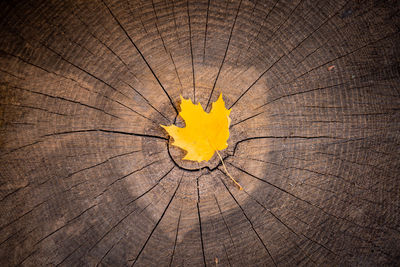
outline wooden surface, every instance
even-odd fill
[[[115,0],[19,1],[0,2],[0,178],[0,266],[97,266],[315,266],[371,266],[400,264],[400,69],[399,1],[221,0],[181,1]],[[240,192],[225,174],[216,154],[210,162],[200,164],[182,161],[183,151],[168,146],[168,136],[158,124],[171,125],[176,119],[180,94],[202,104],[208,111],[221,92],[231,112],[229,147],[222,152],[228,169],[245,189]]]

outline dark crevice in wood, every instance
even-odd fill
[[[264,24],[273,10],[274,10],[280,0],[276,0],[276,1],[271,9],[268,11],[263,19],[263,20],[259,27],[256,35],[249,44],[247,48],[243,54],[243,55],[247,55],[248,53],[249,48],[253,46],[253,43],[257,41],[261,32],[262,27],[263,29]],[[238,61],[241,56],[240,54],[237,58],[235,65],[238,65]]]
[[[237,21],[238,16],[242,2],[242,0],[240,0],[236,13],[233,24],[231,28],[230,33],[226,47],[223,58],[220,65],[218,72],[214,81],[214,83],[211,91],[209,95],[207,103],[204,109],[206,111],[209,105],[219,77],[221,71],[225,62],[226,57],[228,52],[234,29]]]
[[[283,98],[290,97],[306,93],[308,93],[322,90],[331,89],[337,87],[348,85],[348,83],[340,83],[338,84],[330,85],[328,86],[315,88],[303,91],[285,95],[275,98],[274,99],[267,102],[256,108],[254,109],[256,110],[266,106],[270,104]],[[363,87],[352,87],[348,89],[361,88],[365,88]]]
[[[82,68],[70,61],[65,58],[60,54],[56,51],[45,44],[39,42],[41,45],[58,56],[64,61],[68,63],[79,70],[83,72],[89,76],[99,81],[104,84],[111,89],[123,95],[127,98],[129,98],[117,89],[110,84],[106,82],[100,78]],[[151,121],[150,119],[129,108],[130,110],[143,117]],[[119,101],[114,101],[122,105]],[[104,112],[106,111],[96,108],[97,109],[102,111]],[[111,116],[116,117],[115,115],[111,115]],[[122,106],[126,107],[128,106],[124,105]]]
[[[11,86],[9,87],[32,93],[32,94],[36,94],[51,98],[60,100],[65,101],[76,104],[81,105],[85,107],[99,111],[109,116],[119,119],[121,119],[121,118],[117,116],[107,112],[101,109],[84,103],[77,101],[69,99],[63,97],[50,95],[45,93],[39,92],[24,88],[15,86]]]
[[[141,23],[142,27],[144,30],[147,35],[148,33],[148,32],[145,26],[143,21],[142,16],[143,15],[139,14],[138,16]],[[134,16],[132,9],[131,4],[129,0],[126,1],[128,5],[129,13],[133,16],[131,17],[135,17],[137,16]],[[139,6],[141,10],[141,12],[139,13],[143,13],[142,2],[143,1],[139,0],[140,4],[140,6]]]
[[[171,154],[170,148],[168,143],[167,145],[167,151],[170,159],[173,164],[179,169],[184,171],[193,172],[197,172],[202,170],[203,168],[201,168],[197,169],[191,169],[180,166],[175,160],[173,156]],[[205,169],[209,169],[209,167],[207,166],[205,167],[204,167]]]
[[[297,69],[299,66],[301,64],[307,59],[315,53],[322,48],[332,40],[328,39],[325,39],[327,40],[323,41],[321,45],[320,45],[311,52],[309,53],[298,62],[294,65],[293,69]],[[354,25],[352,21],[348,22],[347,21],[344,25],[339,28],[335,27],[339,31],[347,28],[348,26],[351,27]],[[334,15],[328,20],[324,22],[324,24],[330,21],[330,19],[334,18],[336,16]],[[366,14],[373,10],[374,9],[369,9],[363,14]],[[342,6],[345,7],[346,5]],[[307,38],[310,37],[309,35]],[[361,16],[361,15],[362,14],[358,15]],[[321,28],[320,26],[319,28]]]
[[[232,166],[238,170],[262,182],[267,184],[280,191],[298,200],[307,204],[308,205],[316,208],[325,214],[332,217],[337,220],[341,220],[363,229],[376,230],[373,228],[368,226],[364,226],[356,223],[346,218],[337,216],[333,214],[326,211],[326,210],[319,206],[310,202],[310,201],[303,199],[288,191],[266,180],[260,178],[254,175],[239,167],[238,167],[231,163],[228,163]]]
[[[118,243],[122,240],[123,237],[120,237],[116,242],[112,244],[112,245],[107,251],[101,258],[100,260],[96,265],[96,267],[99,266],[106,257],[115,246],[119,244]]]
[[[103,194],[110,189],[111,186],[120,181],[128,177],[149,167],[155,164],[156,163],[161,162],[161,160],[157,160],[150,163],[146,164],[142,167],[135,170],[113,181],[113,182],[108,185],[107,185],[106,189],[100,194]]]
[[[199,180],[202,175],[201,175],[197,177],[196,178],[196,182],[197,198],[197,203],[200,203],[200,191]]]
[[[135,150],[137,151],[133,151],[117,155],[111,157],[101,162],[94,165],[89,166],[79,170],[73,172],[62,178],[62,179],[66,179],[71,177],[81,172],[86,171],[93,168],[100,166],[108,162],[113,159],[120,157],[143,151],[141,150]],[[80,183],[75,185],[68,189],[69,190],[86,181],[84,181]],[[42,182],[41,184],[43,184]]]
[[[35,254],[38,250],[37,249],[32,251],[17,264],[14,266],[20,266],[30,257]]]
[[[172,266],[173,261],[174,257],[177,244],[178,236],[179,232],[179,228],[181,219],[182,212],[182,208],[181,206],[180,210],[177,224],[175,237],[174,244],[172,252],[170,261],[169,266],[170,267]]]
[[[171,60],[175,70],[178,80],[178,81],[180,85],[181,90],[179,91],[183,92],[183,87],[178,71],[174,60],[171,52],[169,50],[168,54]]]
[[[86,129],[82,130],[78,130],[70,131],[59,132],[42,135],[42,137],[50,137],[60,135],[70,134],[81,133],[88,133],[92,132],[101,133],[99,132],[106,133],[117,134],[134,136],[139,137],[152,138],[161,140],[166,141],[168,141],[168,139],[164,137],[153,135],[144,134],[138,133],[127,132],[114,130],[98,129]]]
[[[191,21],[190,17],[189,0],[187,0],[187,15],[188,19],[189,37],[189,41],[191,57],[192,72],[193,90],[193,103],[196,103],[196,88],[195,77],[194,58],[193,53],[192,38]]]
[[[272,40],[272,37],[276,36],[275,35],[281,28],[292,16],[297,9],[303,2],[303,0],[300,0],[290,12],[283,22],[279,24],[279,25],[273,32],[269,37],[269,38],[267,39]]]
[[[26,229],[22,228],[17,231],[9,235],[6,239],[1,242],[0,243],[0,247],[8,241],[14,237],[18,236],[21,232],[24,232],[22,231]]]
[[[39,203],[34,206],[28,211],[24,213],[16,218],[1,226],[0,227],[0,231],[1,231],[7,227],[13,224],[24,217],[31,213],[34,210],[48,201],[48,199],[45,200]]]
[[[178,34],[178,29],[176,21],[175,7],[175,3],[174,0],[171,1],[172,3],[172,9],[174,24],[174,28],[177,42],[180,47],[181,45],[180,38]],[[169,3],[170,1],[166,1],[166,3]]]
[[[206,262],[204,248],[203,235],[202,228],[201,217],[200,213],[199,202],[197,202],[197,210],[199,225],[200,239],[202,251],[202,255],[204,266],[206,266]]]
[[[247,157],[246,158],[240,157],[236,157],[245,160],[251,160],[265,163],[282,167],[284,167],[286,171],[286,169],[292,169],[310,172],[318,175],[322,177],[332,177],[336,179],[338,179],[348,184],[349,186],[350,187],[355,188],[358,190],[366,191],[370,191],[370,193],[374,193],[372,191],[367,188],[358,185],[353,181],[351,179],[347,179],[339,175],[337,175],[330,173],[324,173],[309,169],[291,166],[286,166],[276,163],[268,161],[251,158]],[[353,194],[349,193],[345,191],[341,191],[343,192],[339,192],[339,194],[346,194],[352,196],[354,200],[355,199],[361,200],[377,205],[383,205],[382,203],[365,199],[357,197]],[[302,180],[301,184],[316,188],[320,190],[336,194],[338,193],[331,190],[324,189],[314,185],[308,184],[305,182],[309,180],[307,179],[303,180]],[[347,202],[348,201],[338,198],[335,194],[334,197],[345,202]],[[394,207],[398,208],[397,206]]]
[[[334,18],[334,17],[339,16],[339,15],[349,3],[351,1],[346,1],[334,14],[330,16],[326,19],[309,34],[290,51],[288,55],[289,55],[298,48],[302,44],[312,36],[319,30]]]
[[[380,247],[377,245],[372,241],[353,234],[351,233],[346,232],[346,236],[348,237],[352,237],[368,244],[369,244],[375,249],[381,253],[387,258],[391,261],[390,262],[394,263],[398,261],[398,255],[397,257],[385,251]]]
[[[240,140],[235,144],[232,155],[235,155],[237,149],[240,144],[245,142],[260,139],[303,139],[307,140],[314,139],[337,139],[342,140],[343,138],[332,136],[301,136],[289,135],[287,136],[261,136],[251,137]]]
[[[251,11],[251,15],[249,16],[253,17],[252,22],[253,24],[257,23],[255,21],[254,12],[257,6],[257,4],[260,2],[257,0],[255,0],[253,7]]]
[[[303,234],[300,234],[308,240],[318,245],[323,248],[330,253],[336,256],[338,256],[337,254],[330,249],[325,245],[315,240],[314,240]]]
[[[132,214],[136,211],[140,210],[138,209],[140,208],[136,207],[134,209],[130,211],[119,220],[118,220],[116,224],[115,224],[100,237],[89,249],[88,252],[89,253],[107,236],[117,227],[126,219]],[[141,209],[140,213],[146,209],[149,204],[142,209]]]
[[[73,44],[84,50],[92,56],[96,56],[93,52],[88,49],[87,47],[83,46],[74,40],[67,36],[67,32],[66,32],[64,27],[60,24],[57,25],[50,22],[55,18],[53,17],[50,18],[46,16],[46,12],[41,12],[41,17],[42,15],[45,21],[50,27],[51,28],[58,29],[62,36],[72,44]],[[35,9],[35,5],[34,7],[30,2],[29,5],[32,9]],[[102,57],[100,58],[104,60],[104,57],[100,56]],[[37,8],[40,9],[40,8],[41,7]]]
[[[71,222],[76,220],[84,214],[93,208],[97,206],[97,204],[95,204],[93,205],[81,212],[76,216],[73,218],[69,220],[62,226],[53,231],[40,239],[33,245],[36,246],[44,240],[61,230],[65,227],[70,225]]]
[[[269,209],[266,207],[259,201],[245,190],[243,190],[246,194],[247,195],[258,204],[266,211],[270,214],[282,225],[287,229],[294,234],[300,239],[300,234],[295,231],[289,225],[282,221],[282,219],[280,218],[274,213]],[[312,242],[327,250],[330,253],[338,257],[337,253],[333,252],[332,250],[312,239],[307,237],[303,234],[301,234],[302,235]],[[302,251],[306,256],[308,258],[315,264],[318,265],[310,256],[306,251],[305,251],[294,241],[292,241],[298,249]]]
[[[156,229],[163,218],[170,205],[173,200],[180,185],[183,177],[183,173],[174,192],[168,203],[160,217],[150,233],[147,238],[145,242],[137,255],[133,260],[133,264],[132,262],[131,266],[134,266],[137,261],[139,258],[153,234]]]
[[[229,238],[233,246],[235,251],[238,251],[238,249],[235,243],[234,244],[232,233],[228,225],[219,203],[217,198],[215,194],[213,194],[216,204],[218,208],[219,214],[223,221],[226,229],[227,229],[229,236]],[[242,266],[245,265],[240,256],[239,258],[240,263]],[[227,256],[228,260],[229,262],[229,258]],[[226,177],[225,173],[224,174]],[[230,179],[229,176],[228,178]],[[225,246],[224,247],[225,249]]]
[[[14,190],[9,193],[5,194],[1,199],[0,202],[4,201],[7,198],[16,193],[22,189],[23,189],[29,186],[30,185],[29,181],[27,184]]]
[[[154,121],[154,120],[149,118],[138,112],[129,107],[117,100],[115,100],[115,102],[128,109],[134,113],[145,119],[149,121],[155,125],[159,126],[160,125],[159,122]]]
[[[149,100],[142,95],[139,91],[129,84],[123,81],[122,82],[124,83],[129,87],[143,99],[149,106],[164,118],[166,119],[169,124],[171,122],[170,119],[169,119],[159,110],[153,106]]]
[[[169,100],[170,103],[177,115],[179,113],[173,101],[163,85],[146,59],[143,54],[139,49],[124,27],[122,25],[108,6],[104,0],[101,0],[113,18],[115,20],[131,43],[135,48],[148,68],[151,72],[153,76]]]
[[[88,91],[88,92],[95,93],[111,101],[118,103],[118,104],[123,106],[131,111],[148,120],[158,125],[158,123],[157,123],[125,105],[120,102],[109,97],[105,95],[89,89],[83,86],[77,81],[75,79],[58,74],[45,69],[38,65],[32,63],[28,61],[17,55],[14,55],[7,52],[3,50],[1,50],[1,52],[8,55],[9,56],[14,57],[24,62],[25,63],[33,66],[56,76],[62,77],[75,83],[80,87]],[[98,110],[116,118],[120,118],[101,109],[81,103],[79,104],[81,104],[94,109]],[[15,34],[28,43],[30,42],[17,33],[19,32],[13,31]],[[116,91],[121,94],[126,98],[128,98],[124,93],[123,95],[120,91]],[[18,88],[23,90],[27,90],[29,89]],[[11,26],[8,30],[12,30]],[[43,45],[44,47],[48,49],[48,47]],[[58,114],[61,115],[68,115],[66,114]],[[162,113],[161,116],[165,117]],[[132,88],[134,88],[132,86],[128,85]],[[157,109],[156,111],[160,113]],[[126,82],[122,81],[123,82],[126,84]],[[145,99],[147,102],[148,103],[147,99]],[[136,89],[135,92],[137,92]],[[35,91],[30,91],[33,92]],[[152,105],[151,106],[154,108]],[[166,119],[169,121],[167,118]]]
[[[154,185],[138,196],[136,197],[132,200],[127,203],[127,206],[132,204],[132,203],[136,201],[148,193],[152,190],[158,185],[159,185],[162,180],[166,177],[167,177],[170,172],[176,167],[174,166],[169,170],[159,179],[158,180]]]
[[[176,65],[171,53],[167,48],[165,44],[164,38],[162,36],[158,26],[159,20],[156,10],[154,2],[154,0],[152,0],[152,5],[156,20],[155,19],[155,24],[157,31],[158,35],[159,35],[162,42],[165,53],[168,55],[174,67],[174,69],[182,91],[183,87],[178,72]]]
[[[124,156],[138,152],[142,151],[140,150],[136,151],[133,151],[117,155],[111,157],[107,159],[106,160],[96,164],[73,172],[64,177],[62,177],[62,179],[66,179],[71,177],[81,172],[89,170],[102,165],[106,163],[115,158],[121,157]],[[85,180],[77,183],[67,189],[63,190],[62,193],[69,191],[78,186],[87,182],[87,180]],[[50,178],[38,184],[41,185],[42,185],[46,183],[52,179]]]
[[[229,127],[232,128],[237,125],[251,119],[260,115],[264,113],[264,111],[262,112],[260,112],[256,114],[250,116],[237,122],[234,123]]]
[[[390,38],[400,33],[397,31],[395,32],[387,35],[374,41],[370,42],[359,47],[351,51],[344,54],[340,55],[317,66],[312,68],[300,75],[285,83],[279,84],[281,86],[285,85],[289,85],[301,78],[324,66],[325,66],[337,60],[348,56],[360,51],[361,50],[369,46]],[[268,89],[268,92],[272,90],[278,86],[272,86],[272,87]]]
[[[38,110],[43,111],[47,113],[52,114],[63,116],[70,116],[72,115],[66,114],[55,112],[53,112],[43,108],[31,106],[25,105],[9,104],[4,104],[0,103],[0,105],[7,106],[19,107],[24,108]]]
[[[38,141],[33,142],[19,147],[11,149],[11,150],[0,155],[0,157],[2,157],[6,155],[8,155],[21,149],[22,149],[38,144],[43,142],[42,140],[38,140]]]
[[[88,32],[93,38],[99,42],[111,52],[126,68],[129,72],[137,81],[141,82],[129,67],[127,63],[114,51],[105,43],[101,40],[89,30],[89,26],[73,11],[72,11],[75,17],[77,17],[80,22],[84,25]],[[146,103],[163,117],[169,122],[170,122],[168,118],[152,105],[148,100],[148,99],[143,96],[138,90],[128,83],[123,80],[119,80],[128,86],[143,99]],[[124,96],[128,98],[128,97],[124,95]],[[136,111],[133,112],[137,113]]]
[[[36,40],[38,43],[51,52],[70,65],[89,76],[102,83],[112,90],[121,94],[128,98],[128,97],[121,92],[113,86],[102,79],[91,73],[67,59],[62,55],[58,52],[46,44],[38,40]],[[20,38],[29,43],[28,40],[27,40],[16,31],[14,29],[14,31]],[[48,72],[57,75],[56,73],[47,71]]]
[[[291,11],[289,14],[282,23],[279,24],[279,25],[273,32],[269,37],[269,40],[272,40],[272,37],[274,37],[276,33],[280,30],[282,26],[286,23],[303,1],[304,0],[300,0],[296,5]],[[300,42],[298,46],[302,43],[305,39],[301,42]],[[257,34],[257,38],[254,40],[258,39],[259,34],[258,36]],[[292,51],[297,48],[296,46]],[[246,55],[247,51],[246,51],[244,55]],[[247,50],[251,47],[250,45]],[[275,3],[275,4],[276,5],[278,2]],[[275,7],[276,6],[272,7],[275,8]],[[306,40],[308,38],[307,36]]]
[[[205,61],[206,48],[207,40],[208,23],[209,18],[210,6],[210,0],[208,0],[207,7],[206,19],[205,30],[204,38],[203,51],[203,64]]]
[[[8,122],[9,124],[18,125],[28,125],[33,126],[38,124],[33,123],[23,122],[14,122],[10,121],[12,122]]]
[[[388,170],[380,167],[379,166],[367,163],[363,163],[355,161],[344,159],[340,157],[336,154],[329,153],[324,151],[317,151],[316,154],[319,154],[329,156],[333,158],[347,163],[356,164],[360,166],[370,167],[381,171],[385,172],[385,175],[390,175],[392,174],[388,173]],[[394,179],[394,176],[390,176],[393,177]]]
[[[286,55],[284,54],[283,54],[271,65],[251,84],[243,93],[241,93],[239,97],[230,105],[228,109],[230,109],[237,104],[240,99],[249,91],[250,91],[257,82],[273,67]]]
[[[200,203],[200,199],[199,182],[199,178],[204,174],[202,174],[196,178],[197,188],[197,201],[196,205],[197,207],[197,211],[199,227],[200,238],[202,251],[203,263],[205,267],[207,265],[206,262],[204,246],[203,236],[202,223],[200,209],[199,205]]]
[[[87,31],[90,35],[90,36],[96,40],[104,47],[113,55],[117,58],[119,62],[121,62],[124,66],[134,78],[138,80],[137,76],[134,74],[126,62],[110,47],[98,37],[91,31],[89,26],[74,10],[71,10],[72,13],[80,22],[87,30]]]
[[[5,70],[1,69],[0,68],[0,72],[6,73],[6,74],[11,76],[20,80],[25,80],[25,78],[17,76]],[[0,50],[1,51],[3,52],[3,50]]]
[[[63,263],[71,256],[79,249],[85,244],[83,243],[81,244],[68,254],[62,261],[55,265],[55,266],[59,266]]]
[[[222,246],[223,245],[226,258],[227,258],[228,264],[230,266],[232,266],[231,262],[230,262],[228,254],[226,248],[225,244],[223,242]]]
[[[172,155],[170,149],[170,140],[167,144],[167,151],[170,159],[173,164],[179,169],[184,171],[193,172],[198,172],[203,170],[207,170],[208,172],[212,172],[220,166],[222,165],[222,162],[219,162],[216,167],[211,168],[208,166],[206,166],[198,168],[192,168],[194,169],[184,167],[178,164]],[[228,155],[223,158],[224,160],[228,158],[230,156]]]
[[[56,76],[58,75],[54,72],[51,72],[51,71],[44,68],[40,66],[28,61],[21,57],[20,56],[9,53],[6,51],[2,49],[0,49],[0,52],[9,56],[16,58],[24,63],[39,69],[46,72],[46,73],[50,73],[56,75]]]
[[[264,242],[255,228],[252,222],[247,215],[244,209],[243,208],[236,199],[223,180],[219,177],[220,180],[226,189],[237,205],[246,219],[249,223],[253,231],[256,235],[259,240],[262,244],[265,250],[269,256],[275,266],[277,266],[276,262],[272,256],[269,250]],[[222,171],[219,172],[223,173],[225,175]]]

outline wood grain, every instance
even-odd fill
[[[0,266],[204,266],[371,266],[400,264],[400,28],[399,5],[397,1],[223,0],[180,1],[142,0],[109,0],[27,1],[0,2],[0,213]],[[178,116],[180,95],[201,103],[208,111],[221,92],[228,107],[232,108],[229,146],[222,153],[228,169],[245,189],[240,192],[226,175],[216,155],[210,162],[197,164],[181,160],[184,152],[169,145],[169,138],[159,125],[184,124]]]

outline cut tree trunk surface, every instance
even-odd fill
[[[98,266],[271,266],[400,265],[400,22],[398,1],[274,0],[173,0],[112,0],[24,1],[18,0],[0,2],[0,102],[0,266]],[[170,138],[160,125],[184,124],[178,116],[181,95],[201,104],[208,111],[221,92],[231,113],[229,147],[221,152],[228,170],[245,189],[240,191],[227,176],[216,154],[210,162],[196,163],[181,160],[185,152],[170,145]]]

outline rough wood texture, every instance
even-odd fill
[[[285,0],[218,0],[184,1],[112,0],[24,1],[1,1],[0,76],[1,147],[0,156],[0,266],[39,266],[52,265],[75,266],[195,266],[210,265],[227,266],[400,265],[400,68],[399,1]],[[168,147],[168,137],[158,124],[172,124],[176,119],[180,94],[199,102],[208,109],[221,91],[232,112],[230,145],[222,154],[232,175],[243,185],[245,191],[239,191],[226,176],[216,156],[208,163],[181,162],[182,151]]]

